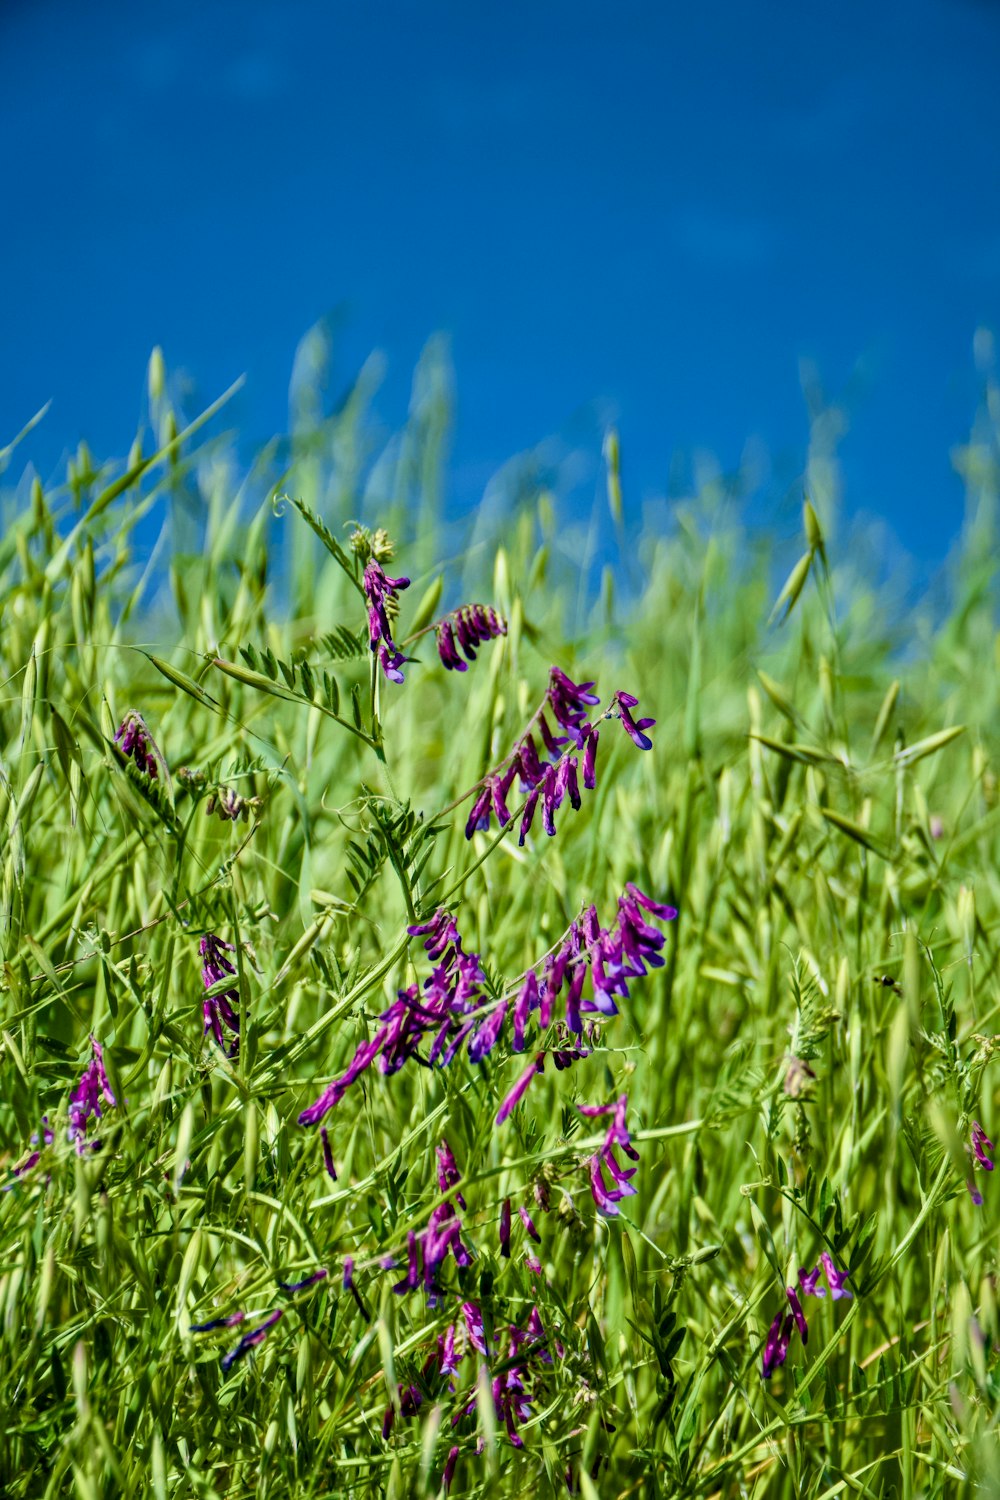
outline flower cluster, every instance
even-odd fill
[[[634,1162],[638,1162],[640,1156],[632,1145],[626,1122],[627,1094],[622,1094],[616,1103],[602,1106],[578,1105],[579,1112],[587,1118],[596,1118],[612,1113],[612,1119],[604,1143],[598,1152],[588,1160],[592,1195],[598,1212],[606,1216],[616,1216],[619,1212],[618,1204],[623,1197],[635,1194],[636,1190],[631,1181],[636,1171],[635,1167],[623,1168],[615,1157],[614,1148],[618,1147]],[[615,1184],[609,1188],[602,1173],[605,1167]]]
[[[798,1296],[794,1287],[785,1287],[790,1311],[779,1311],[772,1322],[765,1343],[762,1360],[762,1376],[766,1380],[785,1362],[793,1333],[797,1329],[804,1347],[808,1340],[808,1325]],[[819,1256],[828,1282],[832,1301],[850,1297],[854,1295],[845,1286],[849,1273],[837,1270],[829,1254],[825,1252]],[[825,1297],[826,1289],[819,1286],[820,1268],[818,1264],[812,1271],[798,1270],[797,1277],[803,1296]]]
[[[74,1145],[78,1155],[83,1155],[87,1151],[100,1149],[100,1140],[87,1140],[88,1125],[91,1118],[102,1118],[102,1100],[106,1107],[116,1107],[117,1101],[111,1089],[105,1068],[102,1047],[91,1034],[92,1056],[79,1081],[70,1094],[68,1138]]]
[[[203,1033],[211,1032],[216,1043],[229,1059],[237,1055],[239,1043],[239,993],[233,988],[206,997],[203,1002]],[[234,946],[208,932],[200,939],[199,950],[203,960],[202,973],[203,983],[206,990],[236,973],[235,967],[226,956],[226,952],[235,952]],[[231,1043],[227,1048],[223,1023],[233,1035]]]
[[[125,757],[132,760],[139,770],[155,781],[158,777],[160,765],[164,765],[162,756],[141,716],[133,710],[126,714],[114,736],[114,740]]]
[[[369,638],[372,651],[377,651],[380,664],[387,679],[396,683],[403,683],[404,677],[401,668],[407,659],[393,643],[389,614],[395,610],[399,591],[409,587],[410,581],[407,577],[391,578],[386,575],[380,563],[373,557],[364,569],[362,585],[368,604],[368,618]]]
[[[503,1422],[510,1442],[515,1447],[523,1447],[523,1441],[517,1425],[530,1417],[532,1401],[531,1384],[537,1376],[537,1366],[534,1362],[550,1365],[554,1362],[548,1339],[537,1308],[533,1304],[524,1330],[513,1324],[508,1325],[507,1350],[502,1369],[491,1381],[491,1391],[497,1420]],[[469,1344],[488,1360],[489,1354],[481,1311],[475,1303],[468,1302],[461,1305]],[[464,1409],[464,1415],[475,1412],[477,1401],[475,1397]],[[562,1354],[561,1346],[556,1342],[556,1352]],[[493,1339],[499,1344],[500,1334],[496,1333]]]
[[[971,1127],[970,1148],[976,1167],[986,1171],[994,1171],[995,1164],[988,1153],[994,1149],[993,1143],[986,1134],[979,1122],[974,1120]],[[981,1192],[973,1179],[969,1179],[966,1185],[975,1205],[981,1206],[984,1200]]]
[[[468,671],[468,662],[476,660],[476,648],[492,639],[507,635],[507,622],[490,606],[472,604],[464,606],[442,618],[435,627],[437,649],[441,662],[447,670]],[[458,646],[464,652],[467,662],[459,655]]]
[[[600,731],[589,722],[589,711],[600,703],[592,682],[577,684],[558,668],[552,666],[545,701],[510,757],[487,775],[481,783],[466,823],[466,838],[488,828],[493,815],[502,829],[512,820],[506,800],[516,779],[527,796],[517,840],[523,847],[541,800],[543,827],[548,837],[556,834],[555,814],[567,799],[574,811],[581,807],[581,776],[583,790],[596,789],[596,754]],[[639,701],[633,695],[618,691],[603,718],[618,717],[635,744],[648,751],[653,743],[643,731],[656,722],[648,717],[635,722],[629,710]],[[544,752],[541,756],[533,733],[536,727]],[[560,733],[553,731],[545,712],[551,714]],[[575,752],[582,752],[582,766]]]
[[[407,1273],[392,1289],[398,1294],[417,1289],[422,1283],[433,1307],[440,1298],[439,1272],[450,1251],[458,1267],[467,1267],[471,1262],[471,1255],[461,1239],[462,1224],[455,1207],[456,1202],[463,1210],[466,1205],[461,1193],[455,1193],[455,1200],[440,1204],[433,1210],[426,1230],[419,1237],[411,1230],[408,1235],[408,1256]],[[460,1174],[448,1141],[443,1140],[437,1150],[439,1190],[446,1191],[460,1180]]]

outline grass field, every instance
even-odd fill
[[[2,1025],[0,1032],[0,1491],[6,1496],[379,1496],[521,1494],[798,1497],[1000,1495],[997,1239],[995,1033],[1000,1005],[996,389],[960,457],[970,502],[963,539],[937,592],[906,607],[838,510],[833,458],[814,449],[798,537],[751,536],[719,484],[678,504],[668,532],[622,508],[614,439],[592,517],[569,516],[537,486],[460,524],[441,510],[446,412],[431,369],[423,370],[405,432],[374,451],[362,384],[329,417],[301,390],[293,438],[243,474],[219,422],[179,431],[154,357],[145,445],[115,468],[78,452],[58,489],[19,479],[32,439],[5,455],[0,714]],[[511,822],[465,833],[474,793],[519,743],[540,704],[579,762],[579,786],[543,768],[532,830],[517,843],[526,789],[505,778]],[[445,671],[426,626],[469,602],[495,608],[506,624],[463,671]],[[372,577],[403,665],[391,682],[370,648]],[[655,722],[646,752],[624,730],[622,692]],[[600,697],[599,706],[550,686],[553,665]],[[600,730],[592,789],[585,786],[586,719]],[[329,1110],[308,1111],[339,1078]]]

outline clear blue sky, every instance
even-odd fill
[[[910,0],[910,4],[588,3],[254,3],[7,0],[0,10],[0,150],[5,203],[0,241],[0,444],[49,396],[55,405],[32,449],[44,468],[85,435],[98,452],[124,452],[141,411],[145,361],[154,342],[210,397],[247,371],[237,416],[247,436],[263,438],[285,426],[289,370],[298,337],[320,316],[337,314],[341,382],[375,345],[388,354],[390,377],[380,406],[388,422],[402,419],[412,362],[433,331],[448,332],[458,379],[452,503],[471,504],[492,468],[554,431],[594,434],[610,413],[619,421],[630,496],[664,490],[678,457],[706,447],[731,469],[752,436],[775,455],[776,486],[800,471],[807,426],[798,359],[814,359],[830,392],[851,388],[852,426],[842,450],[851,505],[887,514],[908,547],[927,558],[945,545],[961,518],[961,489],[949,467],[948,448],[964,438],[978,396],[970,346],[977,325],[1000,325],[1000,6],[981,0]]]

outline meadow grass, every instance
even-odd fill
[[[607,492],[583,519],[528,484],[515,505],[454,523],[439,501],[447,414],[433,366],[422,371],[406,430],[373,452],[363,381],[329,417],[300,382],[294,436],[242,474],[228,440],[178,422],[153,359],[147,446],[115,469],[79,451],[64,483],[47,490],[29,474],[4,496],[0,723],[3,1193],[0,1199],[0,1488],[5,1496],[402,1496],[459,1493],[801,1497],[999,1494],[996,1228],[1000,1188],[969,1152],[973,1119],[994,1135],[1000,821],[997,778],[996,433],[984,418],[964,455],[970,515],[941,600],[900,611],[832,501],[829,464],[817,467],[794,553],[744,529],[736,506],[713,490],[678,504],[670,530],[623,518],[615,441],[606,444]],[[324,1119],[337,1177],[327,1176],[319,1133],[297,1119],[370,1036],[399,989],[426,980],[433,965],[407,926],[445,905],[484,971],[481,1000],[513,993],[591,903],[608,926],[628,881],[675,908],[659,967],[631,981],[617,1017],[587,1015],[589,1056],[536,1075],[524,1100],[497,1126],[499,1103],[545,1039],[535,1027],[524,1058],[513,1055],[509,1025],[483,1061],[365,1071]],[[625,689],[656,719],[651,753],[637,751],[613,716],[602,723],[596,789],[518,846],[517,823],[464,837],[468,791],[508,753],[544,695],[551,665],[595,686],[604,710]],[[387,530],[409,584],[393,629],[410,661],[402,685],[386,681],[371,657],[351,524]],[[441,1140],[455,1153],[469,1265],[443,1260],[437,1291],[393,1289],[406,1270],[408,1237],[456,1209],[455,1185],[437,1175]],[[608,1125],[577,1110],[624,1095],[639,1172],[617,1215],[597,1212],[587,1166]],[[462,675],[444,670],[422,625],[469,600],[496,606],[509,625]],[[786,1290],[826,1252],[853,1296],[801,1297],[809,1333],[764,1380],[767,1332],[790,1314]],[[202,935],[218,934],[234,968],[206,996],[231,992],[241,1040],[232,1058],[203,1027]],[[139,713],[164,762],[151,778],[114,738],[129,712]],[[79,1121],[79,1086],[94,1036],[103,1047],[108,1093],[89,1075],[103,1117]],[[547,1342],[524,1351],[509,1336],[536,1308]],[[455,1373],[441,1373],[439,1340],[457,1324]],[[485,1358],[466,1330],[463,1302],[482,1314]],[[515,1446],[506,1427],[508,1376],[519,1383]],[[512,1201],[511,1256],[500,1254],[499,1216]],[[253,1347],[239,1339],[280,1308],[282,1316]],[[529,1240],[517,1208],[529,1209],[542,1243]]]

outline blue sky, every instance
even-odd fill
[[[971,341],[979,324],[1000,329],[1000,6],[981,0],[914,0],[910,3],[640,5],[636,3],[370,4],[71,3],[8,0],[0,12],[0,160],[6,192],[0,251],[0,444],[51,396],[54,408],[29,448],[44,470],[84,435],[98,452],[124,452],[141,412],[146,356],[156,342],[208,399],[247,371],[236,415],[246,437],[263,439],[286,425],[289,371],[298,337],[321,316],[333,317],[339,385],[375,346],[389,359],[380,409],[389,423],[403,418],[412,366],[429,334],[447,332],[458,379],[451,502],[473,504],[490,473],[512,455],[558,432],[598,449],[603,423],[618,421],[630,501],[665,490],[703,448],[734,470],[748,441],[770,454],[773,503],[801,473],[807,429],[799,360],[813,361],[827,390],[849,401],[851,427],[841,446],[850,506],[887,515],[908,548],[926,558],[943,550],[962,517],[948,449],[965,438],[978,396]]]

